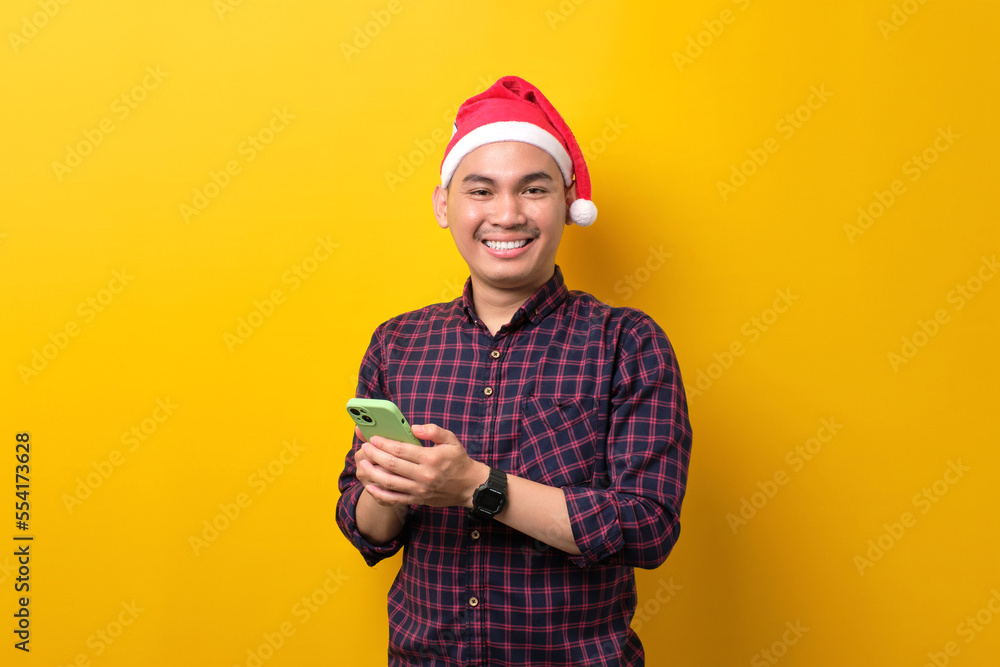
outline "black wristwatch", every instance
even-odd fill
[[[474,491],[472,500],[473,506],[468,511],[470,517],[483,520],[490,520],[503,509],[507,500],[507,480],[506,473],[491,467],[488,480]]]

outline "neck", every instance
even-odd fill
[[[538,285],[517,289],[505,289],[482,283],[473,277],[472,283],[473,295],[473,304],[477,315],[494,335],[503,325],[508,323],[517,311],[542,285]]]

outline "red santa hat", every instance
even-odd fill
[[[518,141],[535,146],[548,153],[560,168],[566,188],[576,182],[576,198],[569,210],[570,220],[580,226],[588,226],[596,220],[598,210],[591,200],[591,187],[589,173],[581,150],[574,136],[561,116],[536,87],[517,76],[507,76],[500,79],[487,90],[466,100],[458,110],[453,132],[441,165],[441,186],[447,188],[461,160],[471,152],[486,144],[507,141]]]

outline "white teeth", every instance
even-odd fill
[[[528,243],[527,239],[510,242],[501,242],[488,240],[484,242],[490,249],[505,250],[509,250],[519,248],[524,246]]]

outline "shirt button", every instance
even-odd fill
[[[471,538],[474,540],[479,540],[480,536],[480,532],[477,530],[473,530],[471,533]]]
[[[477,597],[471,597],[469,600],[469,605],[472,607],[476,607],[479,605],[479,601]]]
[[[491,396],[493,393],[493,388],[491,387],[485,387],[483,391],[486,396]]]
[[[501,355],[500,351],[498,350],[492,350],[490,354],[491,358],[496,359],[498,359]]]

